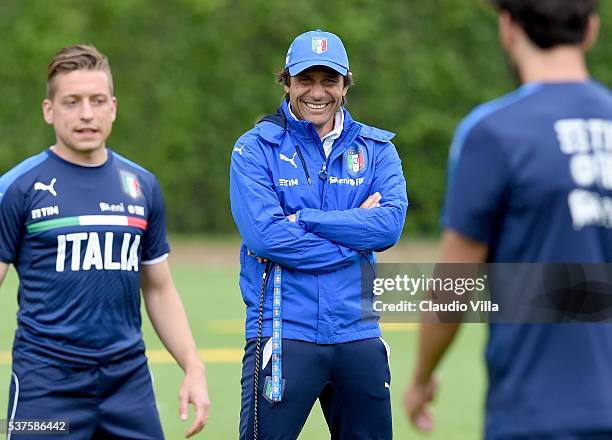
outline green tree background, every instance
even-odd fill
[[[3,94],[0,109],[0,174],[54,142],[53,132],[42,120],[40,105],[45,92],[46,64],[61,47],[80,42],[93,44],[110,57],[120,112],[108,145],[157,174],[166,196],[169,230],[185,233],[225,233],[234,231],[228,200],[228,165],[234,141],[262,115],[275,110],[284,92],[274,81],[274,73],[283,67],[286,51],[293,38],[304,31],[320,28],[340,34],[347,48],[356,84],[349,92],[349,109],[355,119],[398,133],[395,142],[403,162],[411,203],[404,233],[410,235],[436,234],[444,189],[446,160],[453,130],[462,117],[476,105],[513,89],[498,42],[495,13],[481,0],[363,0],[322,2],[253,0],[120,0],[88,1],[0,0],[0,86]],[[612,3],[603,1],[600,8],[603,24],[599,42],[589,57],[594,78],[612,86]]]

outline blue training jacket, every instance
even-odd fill
[[[296,120],[290,115],[287,102],[283,102],[276,115],[267,117],[238,139],[232,151],[230,178],[230,194],[232,214],[242,236],[240,286],[246,307],[246,339],[256,337],[259,311],[259,298],[265,264],[257,261],[250,253],[270,260],[282,267],[282,334],[284,338],[327,344],[333,344],[381,336],[377,320],[362,320],[361,265],[375,263],[374,251],[382,251],[394,245],[400,237],[408,204],[405,181],[399,157],[391,140],[395,134],[353,121],[344,107],[344,128],[327,159],[315,127],[308,121]],[[264,305],[263,336],[272,336],[272,282],[268,282]],[[358,208],[368,196],[376,192],[382,194],[381,207],[369,209]],[[294,223],[287,220],[287,215],[297,214],[298,221]]]

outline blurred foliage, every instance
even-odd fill
[[[45,92],[46,65],[60,47],[80,42],[93,44],[110,57],[120,112],[108,145],[157,174],[167,199],[169,229],[188,233],[234,231],[228,200],[228,167],[233,142],[263,114],[275,111],[283,94],[281,86],[275,83],[273,74],[283,66],[287,48],[295,36],[307,30],[320,28],[340,34],[347,48],[356,85],[350,90],[348,107],[354,119],[398,133],[395,142],[403,161],[411,201],[405,235],[436,233],[444,188],[447,152],[455,125],[476,105],[513,89],[498,42],[495,13],[481,0],[386,0],[329,0],[325,2],[278,2],[266,0],[120,0],[88,1],[0,0],[0,85],[3,94],[0,109],[0,173],[54,142],[53,132],[43,123],[40,104]],[[612,37],[612,3],[601,2],[603,27],[600,41],[590,56],[592,74],[605,84],[612,85]]]

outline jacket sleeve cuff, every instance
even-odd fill
[[[303,209],[296,212],[296,223],[303,229],[308,232],[309,232],[308,227],[308,212],[312,210],[308,208]]]

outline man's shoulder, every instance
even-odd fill
[[[590,80],[585,83],[586,84],[592,88],[596,92],[606,96],[607,98],[612,99],[612,91],[608,86],[601,82],[593,78],[590,79]]]
[[[378,143],[388,144],[395,137],[395,133],[375,127],[353,119],[349,111],[343,107],[344,117],[345,129],[352,130],[353,125],[359,127],[357,134],[357,136]]]
[[[383,143],[388,143],[395,137],[395,133],[385,130],[371,126],[358,122],[355,123],[361,126],[358,135],[360,137],[372,140]]]
[[[0,201],[11,187],[17,182],[24,179],[28,179],[28,176],[36,171],[48,158],[48,153],[45,151],[26,159],[0,176]]]
[[[467,134],[470,130],[479,129],[483,129],[489,126],[496,126],[505,120],[510,121],[514,121],[517,114],[524,114],[524,107],[528,99],[536,94],[541,88],[541,84],[528,84],[497,98],[483,103],[475,107],[461,122],[458,127],[457,134]]]
[[[126,168],[127,170],[144,178],[148,180],[156,181],[157,180],[154,174],[150,171],[142,166],[131,160],[121,155],[114,151],[111,152],[111,153],[118,166]]]
[[[281,143],[286,131],[286,128],[273,121],[267,120],[261,120],[252,128],[239,137],[234,146],[240,147],[242,145],[255,143],[264,144],[271,146],[276,146]]]

